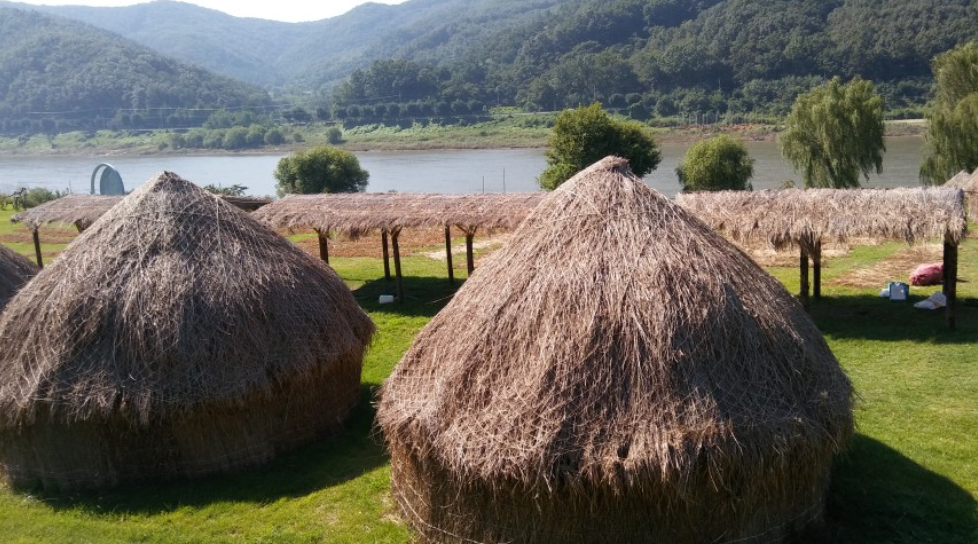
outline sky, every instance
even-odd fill
[[[302,0],[249,1],[233,0],[180,0],[196,5],[221,11],[239,17],[251,17],[290,22],[315,21],[343,14],[359,4],[367,3],[369,0],[328,0],[324,1]],[[82,5],[102,7],[131,5],[144,2],[131,0],[14,0],[24,3],[38,5]],[[378,3],[399,4],[406,0],[371,0]]]

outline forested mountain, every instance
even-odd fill
[[[411,0],[398,5],[365,4],[346,14],[317,22],[295,24],[240,18],[170,0],[158,1],[122,8],[45,7],[40,9],[85,19],[185,60],[262,84],[317,98],[301,105],[323,117],[331,115],[351,122],[478,113],[495,105],[514,105],[529,110],[555,110],[596,100],[638,118],[698,112],[785,113],[796,95],[834,76],[870,78],[884,94],[890,114],[918,114],[928,95],[932,79],[929,64],[934,56],[974,37],[972,26],[978,19],[978,0],[530,0]],[[331,105],[317,97],[332,96]]]
[[[5,133],[46,132],[101,128],[157,128],[175,126],[192,126],[202,123],[215,108],[259,107],[269,103],[267,93],[260,89],[165,57],[150,49],[89,25],[63,18],[10,8],[0,8],[0,131]]]
[[[429,88],[427,96],[412,97],[436,110],[439,104],[514,104],[529,109],[554,110],[597,100],[641,118],[687,112],[763,111],[784,114],[797,94],[831,77],[872,79],[883,93],[891,112],[904,108],[918,109],[926,101],[931,81],[930,62],[934,56],[974,37],[973,23],[978,20],[978,0],[648,0],[566,0],[544,17],[530,17],[519,25],[493,32],[470,30],[485,24],[477,14],[459,17],[429,28],[426,34],[389,49],[400,62],[379,62],[357,71],[338,91],[338,115],[353,116],[343,106],[362,116],[385,97],[406,94],[388,82],[401,82],[405,88]],[[445,45],[471,34],[473,41],[444,50],[430,46],[424,55],[415,47],[429,36],[442,36]],[[404,75],[416,72],[423,85]],[[432,58],[430,51],[443,52]]]

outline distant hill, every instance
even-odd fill
[[[40,6],[0,1],[0,5],[34,10],[76,19],[119,34],[174,58],[193,63],[219,73],[258,85],[318,87],[345,78],[355,69],[367,66],[371,61],[395,54],[440,61],[461,56],[466,45],[489,32],[512,26],[522,18],[560,4],[561,0],[413,0],[397,5],[366,3],[340,16],[314,22],[289,23],[233,16],[187,3],[170,0],[155,1],[123,7]],[[478,17],[479,28],[468,25],[463,34],[456,37],[445,25],[461,19],[470,19],[473,13]],[[432,49],[439,36],[446,36],[445,40]]]
[[[978,19],[978,0],[618,0],[410,0],[396,6],[367,3],[343,15],[315,22],[294,24],[234,17],[181,2],[161,0],[122,8],[45,7],[36,9],[81,19],[135,40],[171,56],[293,96],[335,89],[332,114],[350,123],[403,117],[469,115],[496,105],[516,105],[528,110],[554,110],[596,101],[635,117],[711,114],[713,120],[726,112],[784,114],[797,94],[834,76],[871,78],[885,97],[888,110],[894,115],[917,115],[929,95],[932,78],[928,64],[934,56],[974,37],[973,25]]]
[[[103,30],[75,21],[31,11],[0,7],[0,130],[6,133],[45,132],[100,128],[156,128],[199,124],[216,108],[232,108],[268,104],[268,94],[256,87],[165,57],[150,49]]]

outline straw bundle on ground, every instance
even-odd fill
[[[377,416],[392,456],[392,492],[404,515],[427,542],[594,543],[776,542],[821,517],[831,459],[852,433],[851,386],[815,326],[782,286],[733,246],[635,177],[622,159],[608,158],[585,170],[546,198],[517,231],[511,244],[498,252],[424,329],[381,390]]]
[[[338,430],[360,393],[359,380],[364,350],[374,328],[338,275],[239,210],[170,173],[162,173],[103,215],[11,301],[0,323],[0,475],[15,486],[90,487],[228,471],[268,461],[278,453]]]
[[[1,312],[8,302],[25,283],[38,272],[39,268],[28,260],[6,246],[0,245],[0,310]]]

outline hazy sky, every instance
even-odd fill
[[[328,0],[324,1],[304,0],[247,1],[235,0],[181,0],[204,7],[221,11],[238,17],[254,17],[282,21],[294,22],[318,20],[342,14],[360,4],[367,3],[368,0]],[[30,4],[41,5],[83,5],[104,7],[109,6],[124,6],[145,3],[136,0],[14,0]],[[406,0],[372,0],[378,3],[391,4],[399,4]]]

